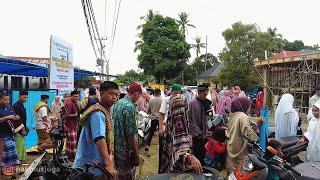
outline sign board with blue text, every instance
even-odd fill
[[[50,73],[49,75],[50,89],[58,89],[58,95],[62,95],[69,92],[70,93],[73,89],[74,91],[74,77],[73,56],[73,49],[71,44],[65,41],[54,36],[51,36],[50,53]]]

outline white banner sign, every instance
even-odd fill
[[[50,57],[50,72],[49,77],[50,85],[50,89],[58,89],[58,94],[61,95],[68,92],[70,93],[74,88],[74,78],[73,57],[73,52],[72,45],[54,36],[51,36],[51,43],[50,48],[51,46]]]

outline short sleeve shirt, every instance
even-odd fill
[[[136,119],[135,120],[136,112],[136,108],[129,96],[125,96],[125,97],[118,101],[115,105],[113,111],[113,115],[112,115],[114,123],[114,142],[115,162],[116,166],[128,166],[129,154],[132,148],[128,139],[129,136],[134,136],[137,134]]]
[[[42,120],[43,117],[48,117],[48,112],[47,107],[41,107],[36,113],[36,129],[46,129],[46,127],[43,122],[43,118]],[[47,119],[48,121],[50,120],[48,119]]]
[[[20,119],[20,120],[24,125],[26,128],[26,117],[27,119],[26,110],[23,104],[24,103],[22,103],[18,101],[13,105],[13,108],[16,114],[19,115]]]
[[[106,118],[104,114],[102,112],[98,111],[93,113],[92,114],[87,122],[83,127],[80,135],[78,144],[76,156],[75,155],[74,167],[78,167],[85,168],[85,164],[88,163],[92,163],[93,161],[97,161],[101,163],[103,163],[102,157],[100,156],[97,145],[96,144],[97,139],[101,137],[105,138],[106,130]],[[89,171],[93,173],[96,175],[100,175],[101,171],[97,169],[93,169]]]
[[[11,128],[8,123],[7,121],[0,123],[0,137],[11,137],[15,135],[12,132]],[[0,118],[5,117],[11,115],[15,115],[15,113],[12,107],[10,106],[2,106],[4,107],[0,107]]]

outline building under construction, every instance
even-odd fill
[[[263,79],[264,95],[264,105],[274,110],[279,101],[282,94],[286,93],[290,93],[295,97],[294,107],[300,109],[300,112],[307,113],[309,106],[309,98],[313,95],[315,87],[320,85],[320,51],[285,51],[276,55],[271,59],[263,60],[255,62],[255,66],[258,73],[261,79]]]

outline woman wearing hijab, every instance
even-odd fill
[[[250,101],[248,98],[244,97],[239,97],[235,99],[234,99],[231,104],[231,110],[230,119],[228,125],[228,135],[229,139],[227,141],[227,154],[226,167],[228,168],[229,172],[234,172],[239,163],[243,161],[245,157],[245,154],[247,154],[249,149],[248,148],[246,143],[243,139],[243,135],[249,138],[256,136],[250,125],[250,123],[247,114],[249,110],[250,106]]]
[[[230,113],[231,111],[231,101],[232,101],[231,97],[232,93],[228,90],[224,90],[223,95],[219,100],[216,106],[216,114],[224,115],[226,113]],[[227,110],[228,112],[225,111]]]
[[[59,124],[60,122],[60,110],[61,112],[60,98],[59,96],[55,96],[55,98],[51,105],[51,107],[52,117],[56,119],[58,121],[54,122]]]
[[[232,89],[233,95],[233,99],[237,98],[238,97],[245,97],[246,95],[244,91],[243,92],[239,86],[235,86],[233,90]]]
[[[281,98],[275,113],[275,137],[278,138],[283,137],[296,135],[297,133],[297,129],[299,121],[299,116],[296,110],[293,108],[294,98],[291,94],[287,93],[281,97]]]
[[[306,132],[304,133],[304,137],[299,141],[302,142],[308,141],[307,156],[307,161],[312,162],[319,162],[320,160],[320,132],[319,134],[320,128],[320,101],[317,101],[311,108],[313,116],[309,122],[308,128]]]

